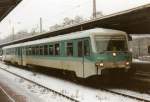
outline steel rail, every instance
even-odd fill
[[[5,90],[1,87],[0,86],[0,90],[8,97],[11,102],[15,102],[15,101]]]
[[[41,84],[29,79],[17,74],[7,70],[8,69],[5,69],[1,67],[0,68],[1,69],[16,76],[28,81],[39,86],[51,91],[52,92],[66,98],[69,100],[71,100],[73,102],[80,102],[78,100],[74,99],[73,98],[63,94],[59,92],[45,86]]]
[[[145,99],[133,96],[126,94],[120,93],[122,92],[113,91],[108,89],[102,88],[102,90],[115,94],[122,96],[127,97],[138,100],[144,102],[150,102],[150,100]]]

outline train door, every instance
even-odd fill
[[[84,78],[85,78],[91,74],[94,73],[93,65],[93,61],[92,63],[90,59],[91,59],[91,55],[90,57],[91,53],[91,49],[89,48],[91,48],[90,43],[90,39],[86,38],[85,40],[84,38],[83,45],[83,59],[84,63],[83,61],[84,71]],[[95,65],[95,64],[94,63],[94,65]]]
[[[19,49],[19,54],[20,52],[19,56],[20,54],[20,65],[24,64],[23,63],[23,48],[21,46]]]
[[[22,65],[25,66],[26,64],[26,48],[24,46],[22,49]]]
[[[88,39],[83,39],[79,41],[78,42],[77,47],[78,45],[78,57],[80,57],[82,63],[81,67],[82,65],[82,70],[79,71],[82,72],[82,77],[85,77],[85,67],[87,67],[86,61],[88,60],[90,54],[90,50],[89,39],[87,38]]]
[[[78,40],[77,44],[78,52],[77,50],[77,55],[79,59],[79,61],[77,65],[77,69],[78,67],[77,72],[77,76],[82,77],[84,77],[84,60],[83,51],[84,53],[83,44],[83,40],[81,39],[82,40]]]

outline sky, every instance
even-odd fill
[[[43,29],[48,30],[50,26],[57,24],[61,24],[62,23],[64,18],[66,17],[73,18],[76,16],[80,16],[84,18],[90,18],[92,14],[92,4],[93,0],[23,0],[12,12],[5,17],[3,21],[1,21],[0,26],[0,38],[4,38],[9,35],[12,34],[12,29],[14,26],[15,33],[20,32],[18,31],[26,30],[31,31],[31,29],[35,28],[39,29],[39,23],[40,17],[42,18],[43,22]],[[97,6],[97,11],[101,11],[104,15],[106,15],[133,8],[139,6],[147,4],[150,4],[150,0],[96,0]]]

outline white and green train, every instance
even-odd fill
[[[31,65],[41,66],[45,67],[63,70],[76,72],[75,73],[77,77],[85,78],[96,75],[101,75],[102,72],[106,70],[108,71],[111,70],[122,70],[126,72],[130,69],[130,65],[132,60],[132,56],[128,49],[128,38],[126,33],[121,31],[108,29],[98,28],[94,28],[96,29],[92,29],[78,32],[51,37],[38,40],[21,43],[16,44],[3,47],[3,61],[5,61],[13,63],[24,66]]]

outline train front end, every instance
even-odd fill
[[[120,72],[128,72],[130,70],[132,59],[132,55],[130,51],[128,49],[128,39],[126,35],[127,34],[110,34],[106,35],[95,35],[94,38],[95,51],[94,55],[95,65],[97,69],[97,73],[100,74],[104,74]]]

